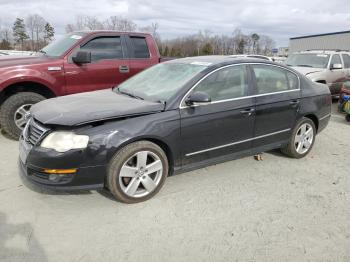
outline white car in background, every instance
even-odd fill
[[[272,57],[264,56],[265,55],[249,54],[243,54],[239,55],[231,55],[228,57],[239,58],[254,58],[266,60],[270,61],[274,61]]]
[[[327,84],[333,97],[338,97],[341,88],[344,82],[348,81],[350,74],[350,52],[344,51],[322,50],[311,50],[309,51],[303,51],[294,53],[290,55],[285,62],[286,65],[290,66],[294,69],[305,75],[313,81],[320,83]]]

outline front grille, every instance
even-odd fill
[[[49,131],[49,128],[45,127],[44,126],[40,124],[32,118],[32,119],[29,120],[29,122],[25,128],[24,133],[23,131],[25,140],[29,142],[30,144],[35,145],[39,142],[42,137]]]

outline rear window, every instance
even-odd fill
[[[350,56],[347,54],[342,54],[343,59],[344,63],[344,67],[346,68],[350,68]]]
[[[149,48],[148,47],[146,39],[143,37],[130,37],[131,42],[133,47],[134,58],[150,58]]]

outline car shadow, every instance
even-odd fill
[[[26,261],[24,262],[35,261],[45,262],[49,260],[48,259],[43,248],[37,240],[35,236],[33,226],[29,223],[19,223],[21,224],[10,223],[7,218],[5,213],[1,212],[0,213],[0,261]],[[15,239],[18,240],[17,236],[25,238],[26,247],[20,248],[16,248],[12,245],[7,244]]]

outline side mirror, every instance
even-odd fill
[[[342,69],[342,67],[343,69],[342,64],[332,64],[331,66],[331,70],[336,69]]]
[[[185,100],[186,105],[190,106],[203,104],[207,104],[211,102],[211,99],[209,95],[203,92],[198,92],[200,91],[192,93],[188,98],[187,96],[186,102]]]
[[[77,64],[80,64],[91,63],[91,52],[83,51],[78,51],[75,56],[72,57],[72,61]]]

